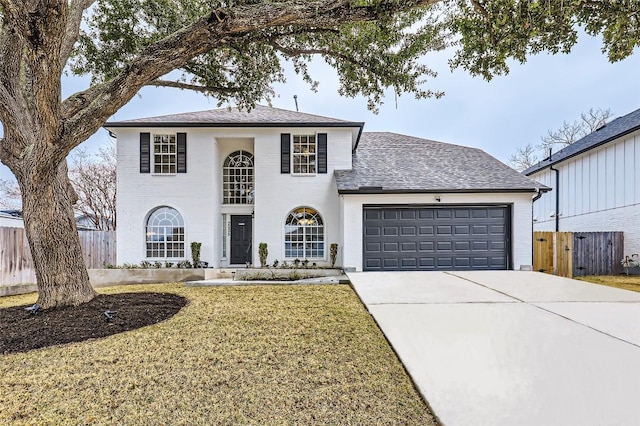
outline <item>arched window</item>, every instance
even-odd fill
[[[146,229],[146,258],[165,258],[169,259],[178,258],[183,258],[185,253],[184,246],[185,233],[184,232],[184,222],[182,217],[178,211],[170,207],[163,206],[155,209],[150,214],[147,220]]]
[[[223,166],[223,204],[252,204],[253,200],[254,174],[254,166],[253,155],[246,151],[239,150],[229,155],[225,160]]]
[[[324,258],[324,227],[322,218],[316,210],[308,207],[300,207],[293,210],[288,216],[285,223],[285,257],[303,259]]]

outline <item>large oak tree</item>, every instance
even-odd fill
[[[69,181],[65,159],[70,151],[94,133],[144,86],[151,85],[196,90],[214,96],[222,104],[231,103],[250,108],[256,101],[271,97],[273,83],[283,81],[282,60],[290,60],[304,79],[314,84],[306,64],[312,56],[321,56],[336,70],[341,81],[340,94],[346,96],[364,95],[374,109],[388,87],[397,93],[410,92],[421,98],[436,95],[423,86],[424,79],[435,74],[420,61],[426,52],[444,47],[448,39],[462,44],[452,64],[487,77],[508,71],[508,58],[524,61],[528,53],[568,51],[575,42],[577,25],[582,24],[588,33],[603,33],[606,51],[612,61],[627,57],[638,43],[638,2],[634,0],[607,1],[583,0],[239,0],[0,0],[0,121],[4,128],[4,138],[0,142],[0,159],[16,176],[22,195],[25,226],[35,264],[39,291],[38,303],[45,308],[84,303],[94,297],[82,259],[72,208],[77,196]],[[65,71],[91,75],[93,81],[88,89],[61,99],[61,77]]]

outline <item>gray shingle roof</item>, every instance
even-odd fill
[[[548,188],[526,177],[479,149],[450,144],[385,132],[366,132],[362,134],[358,148],[353,156],[353,170],[337,170],[335,174],[339,193],[432,192],[533,192],[538,189],[544,191]]]
[[[548,167],[597,147],[640,129],[640,109],[637,110],[616,119],[597,130],[552,155],[550,159],[546,159],[531,167],[523,171],[523,174],[530,175]]]
[[[266,127],[294,125],[309,125],[327,127],[362,127],[365,123],[353,122],[310,114],[259,105],[250,111],[242,110],[235,108],[222,108],[210,110],[136,119],[106,123],[104,127],[139,127],[143,126],[156,127],[180,127],[184,126],[195,127]]]

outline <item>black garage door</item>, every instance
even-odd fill
[[[365,206],[363,227],[364,237],[363,269],[367,271],[396,270],[436,270],[507,269],[509,265],[510,210],[508,206],[453,206],[433,207],[411,206]]]

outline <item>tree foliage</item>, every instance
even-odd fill
[[[509,59],[523,64],[529,55],[545,52],[556,53],[568,53],[577,41],[579,28],[591,36],[601,35],[603,39],[603,51],[611,62],[619,61],[631,55],[640,42],[640,0],[453,0],[448,28],[459,37],[460,48],[451,62],[453,67],[461,66],[474,75],[480,75],[489,80],[495,75],[509,73]]]

